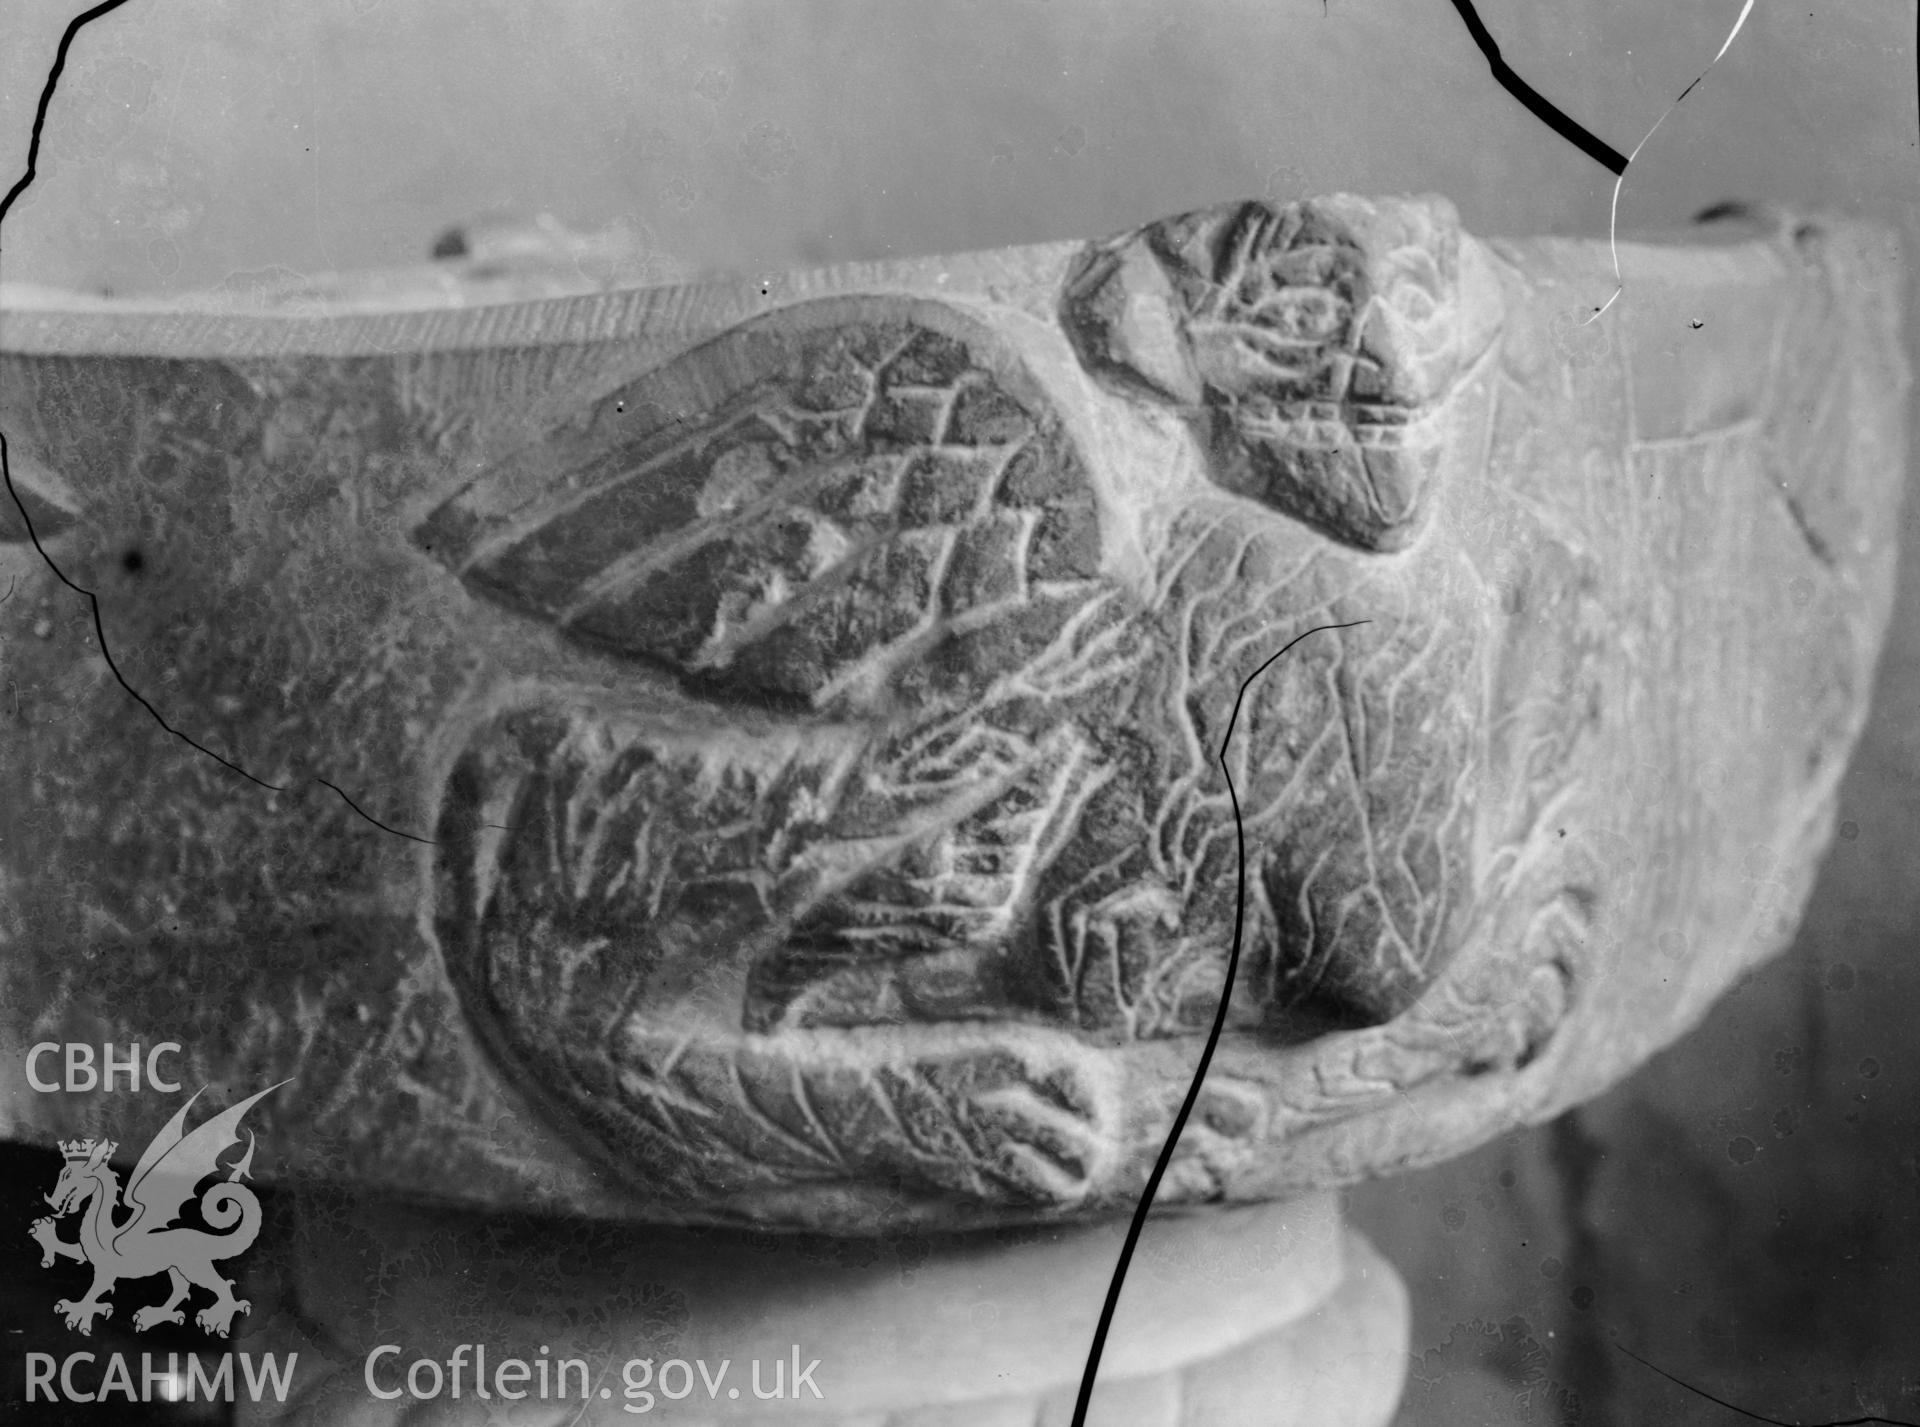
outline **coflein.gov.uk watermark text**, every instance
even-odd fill
[[[365,1387],[375,1398],[432,1400],[444,1395],[450,1398],[563,1400],[571,1397],[612,1399],[615,1387],[596,1381],[585,1359],[553,1357],[545,1344],[532,1359],[495,1357],[490,1372],[485,1345],[460,1344],[443,1361],[417,1355],[404,1367],[397,1361],[404,1351],[399,1344],[383,1344],[369,1351],[364,1364]],[[802,1367],[800,1346],[795,1344],[788,1358],[752,1359],[737,1368],[733,1359],[721,1359],[716,1368],[703,1360],[630,1358],[619,1369],[623,1411],[636,1414],[651,1413],[661,1400],[681,1401],[702,1390],[708,1400],[741,1399],[744,1386],[757,1400],[802,1400],[803,1388],[815,1401],[825,1397],[813,1377],[821,1362],[815,1358]]]

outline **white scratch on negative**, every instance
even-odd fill
[[[1753,9],[1754,0],[1745,0],[1736,21],[1714,58],[1665,110],[1628,156],[1627,164],[1616,177],[1610,206],[1609,241],[1616,287],[1606,301],[1579,325],[1587,325],[1597,320],[1617,299],[1625,287],[1620,272],[1617,245],[1617,222],[1618,202],[1625,177],[1635,159],[1664,121],[1692,91],[1728,51]]]

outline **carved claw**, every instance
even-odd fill
[[[152,1305],[136,1311],[133,1321],[136,1330],[145,1331],[163,1322],[183,1326],[185,1319],[184,1311],[178,1309],[169,1310],[163,1305]]]

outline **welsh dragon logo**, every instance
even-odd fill
[[[91,1263],[95,1275],[88,1293],[78,1301],[62,1299],[54,1305],[70,1329],[90,1335],[95,1317],[110,1317],[114,1307],[104,1300],[119,1281],[168,1274],[171,1289],[165,1303],[138,1308],[132,1319],[137,1331],[185,1321],[181,1305],[196,1285],[213,1293],[216,1300],[195,1315],[201,1329],[226,1337],[235,1314],[250,1311],[250,1302],[234,1297],[232,1282],[215,1271],[215,1261],[233,1258],[251,1246],[260,1230],[261,1210],[257,1195],[239,1180],[249,1177],[255,1141],[248,1130],[246,1152],[228,1167],[219,1158],[239,1140],[238,1123],[251,1107],[281,1085],[274,1085],[238,1103],[188,1133],[184,1123],[199,1091],[184,1104],[141,1154],[124,1191],[110,1162],[117,1147],[115,1141],[86,1139],[60,1143],[66,1162],[47,1201],[54,1213],[35,1220],[29,1232],[43,1249],[42,1268],[62,1257]],[[212,1231],[177,1223],[182,1207],[203,1181],[224,1171],[225,1178],[208,1186],[198,1198],[199,1214]],[[55,1220],[75,1211],[83,1214],[76,1242],[57,1238]],[[115,1222],[123,1198],[128,1217]]]

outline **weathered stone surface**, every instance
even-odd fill
[[[777,305],[752,288],[677,289],[416,318],[13,313],[0,326],[0,418],[27,513],[61,571],[97,595],[113,661],[155,711],[273,793],[163,730],[99,658],[89,611],[12,526],[0,528],[14,741],[3,767],[7,1057],[40,1040],[183,1041],[192,1077],[245,1087],[295,1076],[273,1103],[259,1168],[494,1204],[551,1204],[595,1214],[874,1229],[1098,1214],[1132,1202],[1172,1120],[1222,991],[1244,850],[1243,958],[1220,1055],[1163,1193],[1174,1201],[1265,1198],[1428,1162],[1591,1094],[1686,1028],[1736,973],[1784,943],[1821,846],[1889,604],[1891,524],[1904,464],[1896,276],[1859,229],[1810,219],[1767,237],[1631,250],[1629,290],[1597,323],[1576,302],[1611,282],[1604,244],[1481,244],[1438,201],[1333,199],[1188,214],[1111,242],[832,270],[791,280]],[[115,1133],[115,1101],[11,1086],[9,1134]]]
[[[1441,402],[1467,358],[1478,354],[1494,311],[1461,306],[1458,234],[1450,208],[1440,202],[1382,204],[1337,197],[1308,205],[1237,204],[1169,220],[1088,252],[1069,281],[1062,320],[1091,371],[1117,386],[1175,403],[1193,414],[1216,481],[1364,549],[1399,550],[1416,534],[1446,435]]]

